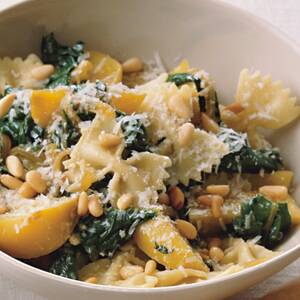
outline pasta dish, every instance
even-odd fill
[[[207,72],[200,68],[194,68],[184,59],[173,70],[166,70],[157,54],[152,61],[144,62],[136,56],[121,63],[107,54],[87,49],[82,41],[70,46],[60,44],[52,33],[42,37],[41,57],[31,53],[26,59],[3,57],[0,62],[0,250],[26,263],[57,275],[93,284],[147,288],[194,283],[236,272],[268,260],[279,253],[276,247],[300,221],[300,211],[292,196],[293,172],[286,167],[280,153],[266,138],[266,130],[273,132],[295,121],[300,113],[300,107],[287,89],[267,75],[245,69],[241,71],[234,100],[225,105],[219,103],[213,80]]]

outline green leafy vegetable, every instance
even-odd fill
[[[201,85],[201,79],[197,76],[192,74],[186,73],[177,73],[175,74],[169,74],[168,79],[167,77],[167,82],[173,82],[178,86],[180,86],[187,83],[192,82],[195,84],[197,92],[199,92],[202,90]],[[206,102],[205,97],[201,96],[199,96],[199,101],[200,111],[202,112],[206,112]]]
[[[70,85],[70,75],[72,71],[79,63],[81,58],[84,53],[84,43],[80,42],[75,43],[72,47],[61,45],[55,38],[53,33],[50,34],[43,37],[42,40],[41,47],[42,59],[44,63],[51,64],[56,67],[56,71],[50,78],[46,86],[50,88],[53,88],[60,85]]]
[[[156,211],[151,210],[132,208],[124,211],[112,208],[109,208],[104,216],[97,218],[90,215],[85,217],[80,220],[74,232],[80,236],[80,246],[88,255],[92,262],[100,257],[112,256],[118,248],[132,237],[137,226],[143,222],[156,216]]]
[[[236,217],[233,222],[233,232],[235,236],[241,237],[246,240],[258,236],[262,236],[261,243],[268,248],[272,248],[281,241],[285,232],[291,227],[291,218],[288,209],[287,203],[275,203],[266,199],[262,195],[258,195],[250,199],[250,201],[242,204],[241,209],[240,216]]]
[[[64,110],[63,111],[63,118],[58,124],[56,128],[51,137],[52,141],[61,149],[65,149],[74,145],[77,143],[80,137],[80,133],[79,130]]]
[[[53,274],[61,276],[72,279],[78,279],[77,272],[76,253],[76,249],[70,245],[66,245],[60,249],[55,253],[55,257],[54,260],[49,269],[49,272],[53,273]]]
[[[110,181],[113,177],[113,174],[109,173],[105,175],[105,177],[101,180],[97,181],[92,184],[89,189],[93,191],[98,191],[96,192],[102,193],[106,196],[107,195],[108,185]]]
[[[42,143],[45,135],[45,131],[34,122],[31,116],[30,111],[29,103],[22,103],[15,101],[13,105],[9,111],[4,117],[0,118],[0,133],[6,134],[11,138],[13,146],[22,145],[30,145],[32,149],[40,149]]]
[[[131,156],[133,151],[139,152],[150,151],[149,141],[146,129],[144,124],[145,120],[145,116],[140,114],[130,115],[125,115],[120,112],[117,119],[121,124],[121,128],[123,132],[125,143],[125,148],[122,156],[124,160],[125,159]]]
[[[252,149],[248,142],[247,134],[235,132],[233,129],[223,127],[217,137],[223,142],[229,146],[230,153],[223,157],[219,166],[217,170],[230,173],[258,173],[262,170],[268,173],[278,170],[282,167],[282,160],[279,151],[275,149],[260,149],[258,150]]]
[[[171,250],[166,247],[167,246],[161,245],[155,242],[155,249],[163,254],[169,254],[173,252],[173,249],[171,249]]]

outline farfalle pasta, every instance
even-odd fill
[[[190,67],[188,61],[184,60],[172,70],[165,70],[157,54],[153,62],[144,62],[136,57],[122,63],[106,54],[86,47],[80,41],[71,46],[61,45],[51,33],[43,37],[41,58],[32,53],[25,59],[4,57],[0,62],[0,250],[54,274],[92,284],[109,285],[118,287],[151,288],[196,283],[237,272],[273,258],[279,253],[275,249],[291,228],[300,223],[300,210],[292,196],[293,172],[286,168],[279,149],[273,147],[258,129],[276,130],[293,122],[299,117],[300,107],[288,89],[257,72],[252,74],[246,69],[241,72],[234,102],[227,105],[219,104],[212,78],[203,69]]]

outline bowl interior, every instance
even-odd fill
[[[116,0],[111,1],[97,0],[39,1],[35,0],[26,2],[16,7],[2,12],[0,22],[0,56],[24,56],[32,52],[39,52],[39,48],[41,37],[45,32],[55,32],[59,40],[70,43],[79,39],[85,41],[88,49],[96,49],[110,54],[121,60],[133,56],[139,56],[146,60],[153,58],[153,53],[158,52],[167,67],[173,67],[180,58],[188,58],[192,65],[202,67],[213,76],[216,82],[216,86],[221,102],[231,101],[234,97],[238,76],[241,69],[246,67],[252,70],[259,70],[264,74],[271,73],[274,79],[281,79],[286,87],[290,87],[294,95],[300,97],[300,52],[294,44],[258,19],[218,1],[213,5],[214,1],[204,0],[200,1],[190,0],[154,0],[150,1],[132,0],[128,1]],[[286,165],[295,171],[295,195],[300,205],[300,189],[297,184],[300,179],[300,161],[297,156],[300,143],[300,123],[288,127],[272,136],[272,142],[281,148]],[[293,235],[282,245],[282,249],[289,249],[296,244],[300,236],[300,229],[296,228]]]

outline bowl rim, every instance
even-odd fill
[[[137,294],[141,293],[156,294],[164,292],[169,292],[184,291],[188,289],[197,288],[204,286],[208,286],[223,282],[229,281],[238,277],[245,277],[254,272],[276,262],[278,262],[287,258],[294,253],[298,253],[298,257],[300,257],[300,243],[274,257],[257,265],[244,269],[235,273],[230,274],[214,278],[200,282],[183,285],[150,288],[130,287],[123,287],[107,285],[102,285],[90,284],[82,281],[66,278],[40,269],[27,264],[1,251],[0,252],[0,259],[12,264],[16,267],[20,268],[24,271],[28,272],[35,276],[39,276],[47,279],[51,279],[58,282],[88,289],[118,293],[123,292]],[[230,10],[235,14],[238,14],[243,16],[252,22],[257,24],[271,35],[275,36],[279,39],[300,56],[300,44],[281,30],[281,29],[275,26],[265,19],[243,8],[232,3],[226,2],[226,0],[205,0],[206,2],[211,4],[211,5]],[[0,15],[12,11],[16,8],[21,9],[32,3],[46,1],[48,0],[11,0],[12,3],[4,3],[0,5]],[[183,2],[187,1],[191,2],[194,0],[179,0]]]

